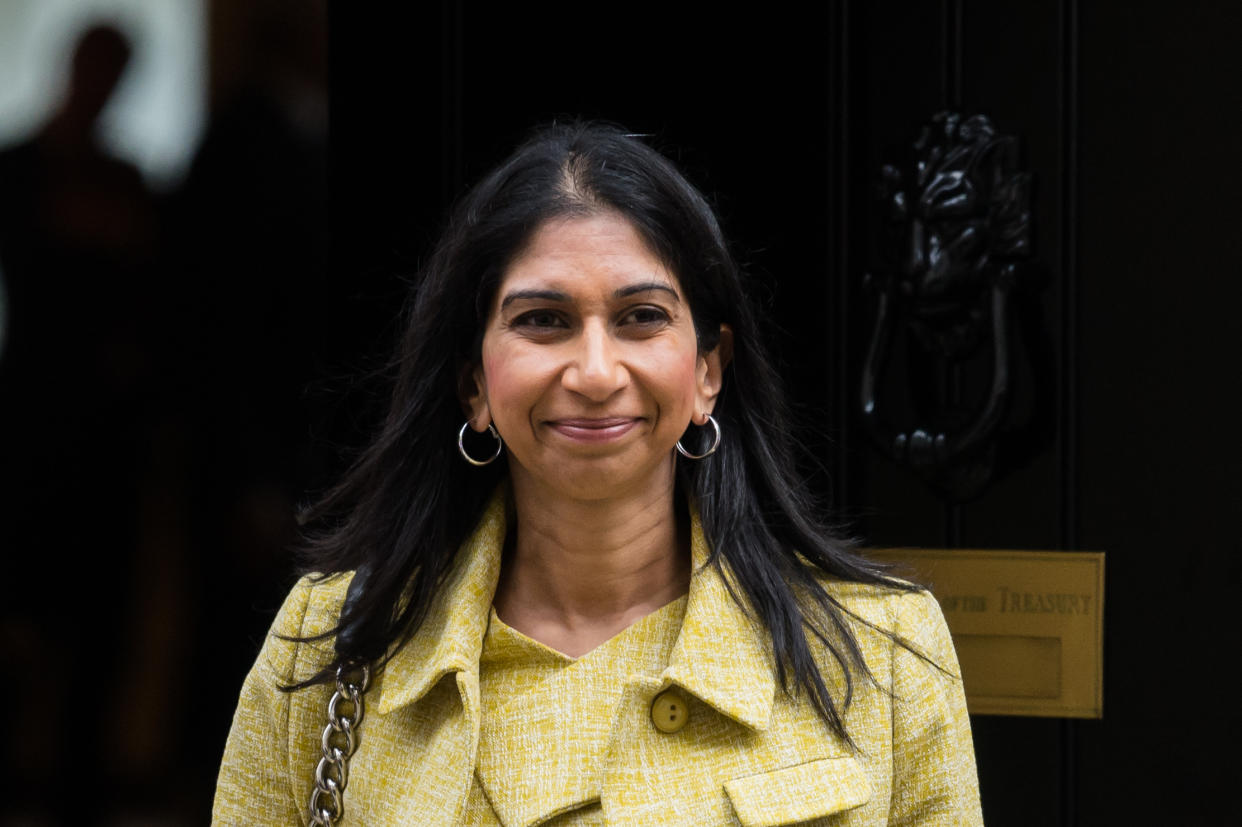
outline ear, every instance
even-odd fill
[[[716,347],[700,355],[696,370],[696,395],[695,412],[692,419],[695,424],[704,426],[707,422],[707,415],[712,412],[722,386],[724,371],[732,357],[733,347],[733,334],[729,325],[721,324],[720,334]]]
[[[481,364],[463,366],[458,376],[458,393],[463,412],[467,417],[473,430],[483,433],[492,422],[486,389],[485,375]]]

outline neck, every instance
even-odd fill
[[[671,472],[661,484],[636,492],[633,496],[594,501],[548,496],[518,474],[514,475],[512,488],[517,514],[516,540],[506,555],[494,603],[498,615],[512,628],[573,657],[591,650],[637,620],[686,593],[690,580],[689,543],[679,530]]]

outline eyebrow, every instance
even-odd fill
[[[506,294],[501,304],[501,310],[515,301],[524,300],[541,300],[557,302],[568,302],[569,296],[562,291],[529,289],[530,290],[518,290]]]
[[[515,301],[524,300],[541,300],[562,303],[570,301],[569,295],[563,291],[551,290],[528,289],[514,291],[505,295],[500,306],[502,310]],[[625,286],[613,292],[616,298],[624,298],[641,293],[653,291],[662,291],[669,294],[674,300],[681,301],[678,293],[668,285],[656,282],[647,282]]]
[[[652,291],[662,291],[667,293],[672,296],[675,300],[680,301],[680,297],[676,291],[668,285],[657,282],[648,282],[628,286],[619,289],[613,294],[617,298],[625,298],[640,293]]]

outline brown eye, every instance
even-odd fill
[[[563,318],[555,312],[547,310],[537,310],[522,314],[513,321],[513,326],[540,329],[547,329],[562,328],[567,326]]]
[[[648,306],[631,309],[622,320],[622,324],[636,324],[642,326],[647,326],[665,323],[669,320],[668,314],[660,308]]]

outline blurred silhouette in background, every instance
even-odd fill
[[[67,95],[50,120],[30,139],[0,153],[0,258],[6,279],[8,332],[0,367],[0,498],[4,505],[0,539],[8,568],[9,596],[3,605],[5,657],[13,665],[17,732],[6,742],[6,764],[18,766],[33,795],[57,806],[63,818],[77,818],[110,771],[80,774],[83,759],[103,754],[108,712],[129,707],[117,695],[135,600],[133,576],[139,544],[141,488],[151,460],[147,439],[155,373],[149,321],[140,310],[153,289],[156,230],[154,203],[135,167],[104,154],[95,141],[95,124],[126,69],[132,46],[118,29],[100,25],[85,31],[73,50]],[[81,779],[80,797],[52,787],[67,776]],[[113,744],[118,766],[128,758],[125,742]]]
[[[336,468],[327,398],[306,391],[313,379],[350,358],[339,353],[351,343],[326,277],[327,123],[325,2],[208,3],[213,115],[188,175],[177,191],[153,195],[134,166],[109,155],[98,142],[100,117],[126,72],[135,45],[115,24],[90,24],[74,43],[66,95],[49,120],[30,137],[0,151],[0,267],[5,292],[0,351],[0,549],[6,562],[9,597],[0,609],[0,650],[14,715],[0,754],[14,794],[0,809],[0,824],[202,823],[210,806],[218,764],[241,681],[291,578],[296,502]]]

